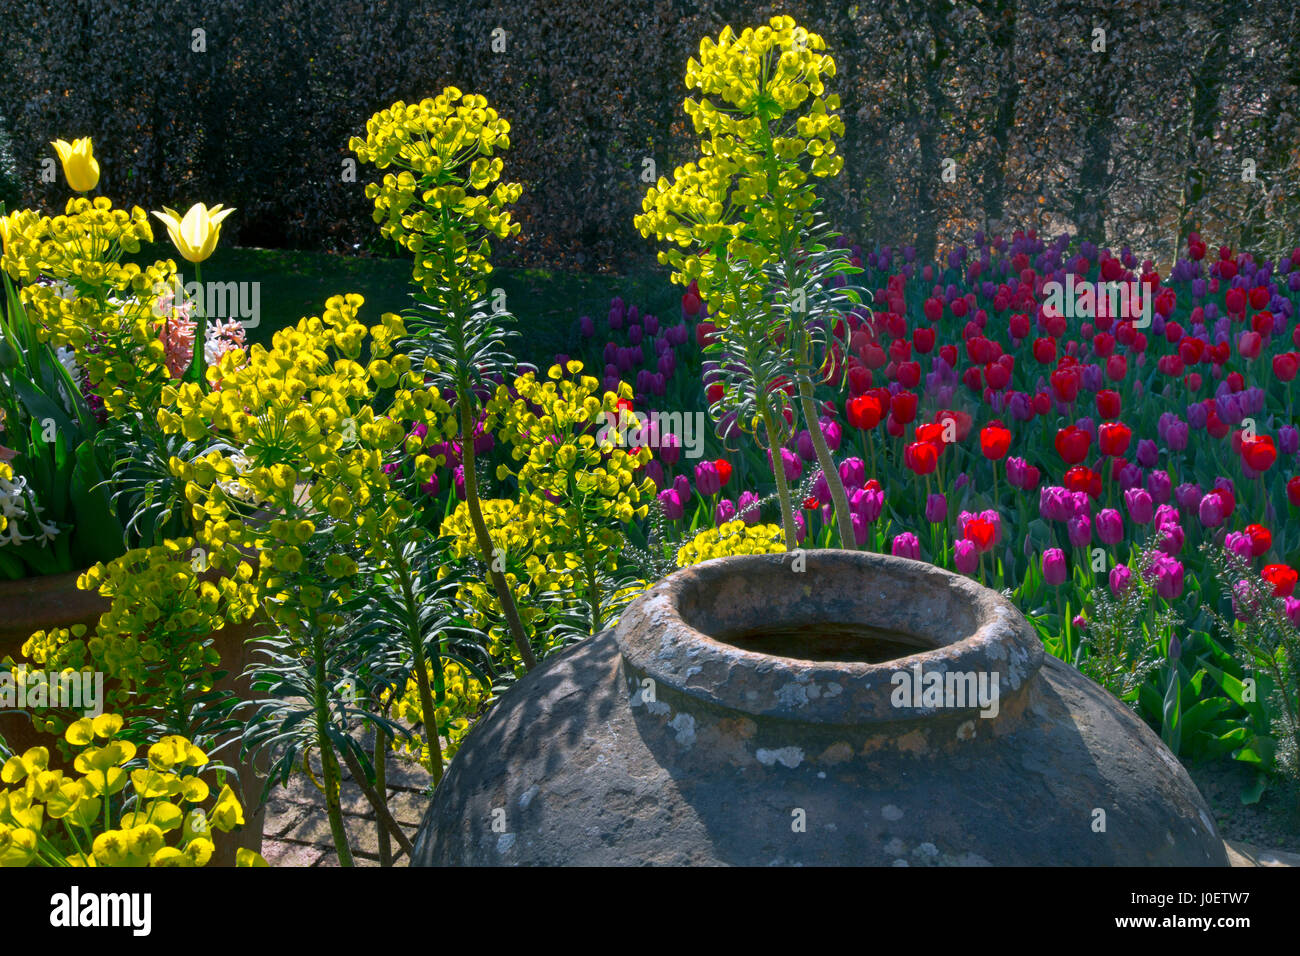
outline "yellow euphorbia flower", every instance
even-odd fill
[[[167,206],[162,213],[156,211],[151,213],[166,225],[172,242],[185,259],[193,263],[201,263],[211,256],[219,240],[221,223],[234,209],[225,209],[219,204],[210,209],[202,203],[197,203],[188,210],[183,218]]]
[[[74,191],[85,192],[95,188],[100,178],[100,170],[98,162],[94,159],[92,141],[88,136],[69,143],[61,139],[52,142],[61,161],[68,184]]]

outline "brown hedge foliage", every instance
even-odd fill
[[[398,98],[416,99],[451,85],[483,92],[514,126],[507,173],[526,187],[518,212],[525,229],[507,255],[518,263],[621,270],[652,255],[630,224],[646,185],[640,177],[648,157],[662,174],[694,154],[682,109],[684,64],[704,36],[787,12],[824,36],[837,56],[846,123],[846,174],[829,207],[841,227],[862,239],[915,244],[923,254],[987,225],[1075,228],[1095,238],[1123,239],[1166,261],[1186,232],[1197,227],[1213,238],[1275,248],[1295,240],[1300,154],[1295,103],[1300,84],[1300,44],[1294,9],[1280,0],[1257,0],[1246,13],[1220,0],[1119,0],[1109,5],[1051,0],[808,0],[780,3],[554,0],[8,0],[0,25],[0,121],[11,138],[12,173],[23,202],[55,205],[64,193],[38,176],[52,138],[92,135],[113,196],[153,208],[202,200],[237,206],[226,234],[250,245],[378,249],[360,184],[343,181],[346,144],[372,112]],[[1244,160],[1256,162],[1256,181],[1241,181]],[[1093,50],[1097,28],[1105,30],[1106,51]],[[944,160],[954,161],[952,183],[941,177]],[[505,51],[492,49],[496,30],[504,31]]]

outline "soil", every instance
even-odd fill
[[[1253,804],[1242,804],[1241,793],[1255,782],[1256,772],[1242,762],[1220,759],[1187,766],[1187,770],[1211,809],[1221,834],[1225,839],[1249,843],[1260,848],[1300,853],[1300,783],[1278,776],[1272,777],[1261,798]]]

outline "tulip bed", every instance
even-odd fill
[[[873,301],[846,314],[836,328],[835,360],[818,392],[822,431],[851,500],[854,546],[932,562],[1009,593],[1037,629],[1047,648],[1130,701],[1181,757],[1233,757],[1261,771],[1250,787],[1256,797],[1271,770],[1295,771],[1297,571],[1300,560],[1300,470],[1293,393],[1300,349],[1300,250],[1277,264],[1223,247],[1212,255],[1196,234],[1168,275],[1131,255],[1060,237],[1049,242],[1029,230],[1009,238],[978,236],[937,264],[921,264],[908,249],[850,250]],[[729,553],[782,549],[770,460],[724,416],[699,460],[689,458],[678,435],[648,429],[665,546],[683,563]],[[716,330],[693,284],[682,297],[681,315],[670,323],[615,298],[606,317],[578,319],[579,351],[589,367],[604,369],[606,388],[635,381],[634,408],[645,414],[705,410],[718,397],[718,366],[702,353]],[[794,518],[801,547],[839,546],[829,490],[806,429],[778,453],[800,509]],[[1148,318],[1056,313],[1043,286],[1069,274],[1083,281],[1141,281],[1154,301]]]

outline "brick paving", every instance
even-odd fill
[[[323,795],[303,773],[291,777],[287,786],[273,788],[268,799],[263,830],[262,855],[272,867],[337,867],[339,863],[334,847]],[[386,766],[386,777],[389,811],[411,840],[430,798],[431,775],[413,759],[390,753]],[[349,842],[356,866],[379,866],[379,835],[373,810],[360,788],[344,768],[340,795]],[[408,862],[400,847],[390,839],[395,866],[406,866]]]

